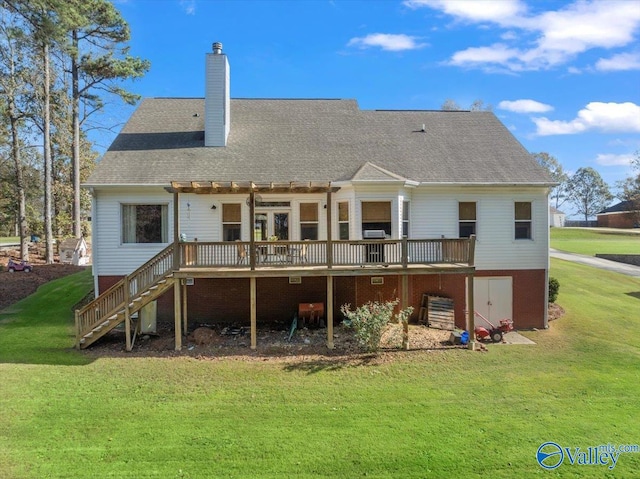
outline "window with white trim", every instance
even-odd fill
[[[235,241],[241,239],[241,203],[226,203],[222,205],[222,241]]]
[[[338,218],[339,240],[349,240],[349,206],[348,202],[338,202]]]
[[[391,237],[391,202],[386,201],[364,201],[361,203],[362,211],[362,224],[363,238],[364,236],[364,231],[373,230],[384,230],[387,237]]]
[[[402,238],[409,238],[409,229],[410,207],[410,201],[403,201],[402,218]]]
[[[168,205],[164,204],[122,204],[122,243],[126,244],[145,243],[168,243]]]
[[[300,240],[318,240],[318,203],[300,203]]]
[[[472,235],[476,235],[477,207],[476,202],[459,202],[459,238],[468,238]]]
[[[515,202],[514,205],[515,229],[515,234],[514,232],[515,239],[532,239],[532,202]]]

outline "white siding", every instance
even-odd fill
[[[548,252],[549,244],[547,194],[545,189],[469,188],[434,188],[422,187],[415,190],[412,196],[411,222],[412,238],[458,238],[458,201],[477,202],[477,236],[475,262],[477,268],[481,270],[496,269],[546,269],[548,265]],[[532,240],[514,240],[514,205],[516,201],[532,201]]]
[[[131,191],[123,190],[95,190],[95,208],[93,212],[94,233],[92,239],[94,253],[93,262],[94,275],[99,276],[128,274],[166,247],[168,243],[157,244],[122,244],[122,204],[168,204],[168,242],[173,242],[173,220],[172,195],[161,188],[151,188],[145,189],[137,188]]]

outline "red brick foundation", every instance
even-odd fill
[[[250,310],[250,280],[245,278],[204,279],[197,277],[193,286],[187,286],[188,319],[190,324],[196,322],[200,323],[249,324]],[[289,284],[288,278],[257,278],[257,322],[289,322],[297,311],[299,303],[324,303],[326,308],[326,277],[302,277],[302,284]],[[501,271],[476,271],[475,276],[511,276],[513,284],[513,321],[517,329],[544,328],[546,282],[544,270],[505,270]],[[423,293],[451,298],[454,302],[455,325],[464,329],[466,322],[466,276],[458,274],[409,275],[409,305],[415,308],[411,320],[417,321]],[[342,318],[340,307],[344,304],[350,304],[352,308],[370,301],[387,301],[401,297],[401,276],[383,276],[383,285],[371,284],[371,276],[334,277],[334,320],[338,323]],[[158,299],[158,320],[173,320],[173,291],[171,290]],[[98,279],[100,291],[104,291],[122,277],[102,276]]]

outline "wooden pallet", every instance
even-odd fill
[[[455,330],[454,304],[452,299],[448,298],[423,294],[422,302],[418,319],[420,323],[426,324],[432,328],[446,330]]]

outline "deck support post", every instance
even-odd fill
[[[180,279],[176,278],[174,281],[174,317],[175,339],[175,350],[177,351],[181,350],[182,346],[182,337],[181,304],[181,296]]]
[[[326,254],[327,268],[330,269],[333,267],[333,247],[332,242],[333,238],[332,227],[332,196],[331,191],[328,191],[326,195],[326,219],[327,235]]]
[[[408,274],[401,274],[401,311],[409,307],[409,278]],[[407,350],[409,349],[409,330],[408,325],[409,317],[407,320],[403,321],[402,328],[403,326],[402,341],[402,349]]]
[[[174,247],[173,254],[173,268],[175,272],[180,268],[180,259],[181,249],[179,241],[180,238],[179,233],[179,194],[177,191],[173,193],[173,213],[174,211],[173,226]]]
[[[333,318],[334,305],[333,298],[333,276],[329,275],[327,277],[327,306],[326,310],[327,332],[327,345],[328,349],[332,350],[334,349]]]
[[[187,289],[186,280],[183,280],[182,289],[182,311],[183,331],[186,336],[188,332],[188,317],[187,310],[188,312],[187,305]]]
[[[469,340],[468,347],[470,350],[474,350],[476,346],[475,335],[475,327],[474,323],[475,319],[474,292],[474,273],[467,274],[467,309],[466,328],[468,332],[469,336]]]
[[[257,348],[257,314],[256,310],[257,306],[256,296],[256,277],[252,276],[250,279],[250,323],[251,345],[251,349],[254,350]]]
[[[125,329],[126,351],[132,351],[131,326],[131,318],[129,305],[130,299],[130,285],[128,276],[124,276],[124,305],[125,325]]]

